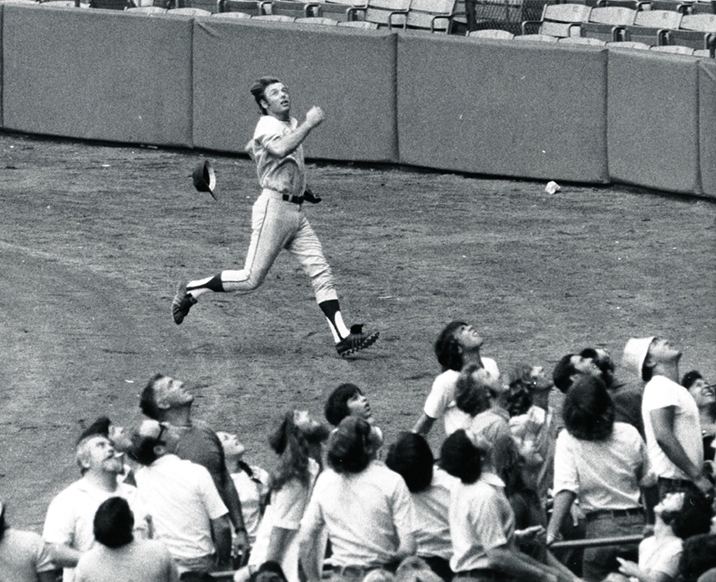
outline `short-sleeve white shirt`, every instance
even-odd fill
[[[605,509],[626,509],[639,507],[640,483],[649,484],[649,466],[645,445],[636,428],[625,423],[615,422],[611,436],[603,441],[588,441],[575,438],[564,428],[559,434],[556,443],[554,467],[554,492],[571,491],[577,495],[581,508],[586,512]]]
[[[452,555],[452,547],[448,517],[451,493],[460,481],[436,466],[434,470],[431,484],[426,490],[411,494],[415,510],[416,522],[414,529],[417,545],[417,555],[424,557],[436,556],[448,560]]]
[[[173,454],[166,454],[147,467],[141,468],[136,474],[136,479],[139,498],[144,506],[148,507],[152,516],[155,538],[163,542],[173,557],[179,561],[201,558],[215,553],[211,533],[211,521],[229,513],[228,512],[207,469],[200,465],[181,459]]]
[[[293,132],[298,126],[297,120],[291,117],[289,122],[284,122],[270,115],[262,115],[257,123],[252,140],[247,146],[247,150],[257,164],[257,173],[260,186],[280,193],[298,196],[302,195],[305,189],[305,164],[302,144],[290,154],[281,158],[272,154],[267,147],[271,142]]]
[[[116,491],[110,492],[96,487],[85,479],[79,479],[60,492],[49,504],[43,530],[43,537],[46,542],[52,544],[65,545],[84,553],[93,547],[95,541],[93,529],[94,516],[99,506],[110,497],[118,496],[126,499],[135,517],[135,529],[146,529],[146,519],[147,513],[144,509],[145,505],[138,500],[137,489],[125,483],[118,483]],[[70,582],[74,581],[74,568],[64,568],[63,573],[63,580]]]
[[[436,377],[424,405],[424,414],[433,419],[443,418],[445,432],[448,436],[457,430],[469,428],[472,419],[469,415],[458,408],[455,402],[455,389],[457,380],[460,372],[453,370],[446,370]],[[499,370],[495,360],[485,357],[481,357],[485,369],[495,377],[499,377]]]
[[[402,477],[377,461],[372,461],[365,470],[357,474],[340,474],[328,468],[319,475],[301,525],[302,535],[319,531],[325,524],[333,550],[332,561],[341,566],[379,567],[394,559],[400,540],[412,535],[415,522],[414,508],[409,492]]]
[[[252,466],[253,477],[249,476],[247,472],[242,470],[231,475],[241,503],[242,515],[249,540],[252,544],[256,537],[259,524],[261,517],[261,498],[267,495],[268,491],[269,476],[267,472],[259,467]]]
[[[683,448],[690,461],[697,467],[703,467],[703,445],[699,413],[696,403],[686,388],[662,375],[656,375],[645,385],[642,402],[642,414],[649,458],[654,471],[658,477],[677,479],[688,479],[690,478],[669,459],[656,441],[650,412],[661,408],[674,407],[674,420],[673,429],[676,438]]]
[[[665,574],[676,580],[678,575],[678,567],[683,548],[683,543],[682,539],[675,536],[670,536],[662,540],[657,539],[654,535],[644,539],[639,545],[638,564],[641,570],[646,571],[657,572]]]
[[[457,573],[475,569],[490,568],[487,551],[496,548],[513,545],[515,524],[514,513],[504,493],[504,483],[493,473],[483,473],[475,483],[471,484],[458,483],[451,497],[449,513],[450,532],[454,551],[449,563],[452,570]]]
[[[283,554],[281,565],[288,582],[299,582],[298,561],[299,555],[298,530],[314,484],[319,471],[319,466],[315,460],[309,458],[309,477],[307,485],[294,478],[286,483],[279,489],[272,492],[270,502],[267,507],[258,529],[256,540],[252,548],[249,564],[257,567],[265,562],[270,540],[271,532],[274,527],[292,531]]]

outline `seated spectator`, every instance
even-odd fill
[[[627,576],[635,577],[640,582],[675,582],[678,577],[678,569],[684,539],[694,535],[708,533],[710,526],[710,509],[708,500],[702,494],[678,492],[669,494],[654,508],[655,516],[654,535],[646,538],[639,545],[639,564],[617,557],[620,564],[619,571]]]
[[[383,439],[383,434],[381,429],[375,425],[375,421],[372,412],[369,401],[360,388],[354,384],[350,383],[343,383],[331,392],[327,400],[324,408],[325,418],[333,427],[337,427],[344,418],[351,416],[362,419],[370,424],[375,435],[382,445]]]
[[[97,510],[93,522],[94,537],[98,543],[81,557],[75,571],[75,582],[114,582],[126,580],[134,582],[175,582],[179,580],[176,567],[165,546],[159,541],[135,539],[133,533],[134,517],[128,503],[122,497],[111,497],[102,503]]]
[[[265,505],[269,490],[270,482],[269,473],[260,467],[254,465],[250,465],[243,461],[245,447],[239,440],[236,434],[221,431],[217,433],[224,451],[226,466],[233,480],[240,499],[243,517],[249,541],[252,545],[255,541],[258,527]]]
[[[251,582],[287,582],[285,575],[281,567],[277,562],[271,561],[267,561],[260,565],[256,571],[251,574]]]
[[[362,579],[369,571],[382,568],[393,570],[402,559],[415,553],[416,544],[413,532],[415,517],[409,491],[402,478],[374,459],[379,445],[367,421],[352,416],[344,418],[329,438],[327,456],[328,467],[319,475],[301,526],[301,559],[308,582],[316,582],[321,579],[318,558],[323,550],[318,533],[325,527],[332,545],[332,562],[338,576],[358,580]]]
[[[683,542],[683,546],[681,558],[679,564],[679,574],[680,578],[679,582],[695,582],[699,581],[701,576],[711,569],[716,568],[716,534],[703,534],[690,537]]]
[[[495,377],[499,377],[499,370],[495,361],[480,354],[484,339],[476,328],[462,321],[452,321],[440,333],[434,345],[434,351],[442,371],[435,379],[424,405],[423,412],[412,430],[424,436],[428,434],[437,419],[443,418],[446,436],[460,428],[467,428],[471,419],[467,414],[458,408],[455,403],[455,385],[460,372],[466,364],[471,363],[485,369]]]
[[[6,520],[6,505],[0,501],[0,582],[55,582],[57,577],[49,549],[40,536],[33,532],[18,530],[10,527]]]
[[[260,524],[247,568],[236,573],[235,580],[244,580],[254,571],[267,561],[279,564],[288,582],[299,582],[298,551],[298,532],[301,520],[319,471],[319,465],[309,454],[309,448],[305,434],[311,432],[318,423],[305,412],[292,410],[284,415],[280,424],[269,437],[269,444],[278,457],[277,468],[272,472],[270,500]]]
[[[571,581],[576,578],[564,567],[544,565],[519,550],[516,545],[514,514],[504,493],[504,482],[492,472],[482,472],[484,454],[464,429],[460,429],[449,436],[441,447],[440,464],[443,469],[460,480],[451,496],[449,514],[450,531],[453,547],[453,555],[450,562],[456,580],[496,581],[515,582],[525,580],[536,581]]]
[[[422,564],[436,573],[446,582],[453,578],[449,563],[452,552],[448,519],[448,512],[451,492],[457,483],[456,479],[434,465],[435,461],[429,445],[423,437],[415,433],[407,432],[401,434],[396,442],[390,447],[385,461],[388,468],[402,476],[410,492],[416,516],[415,534],[417,546],[417,554],[421,559]]]
[[[693,370],[683,376],[681,383],[689,392],[694,399],[698,407],[702,433],[703,437],[704,459],[708,461],[714,461],[715,451],[713,445],[716,434],[716,394],[714,385],[709,385],[703,378],[700,372]]]
[[[560,527],[576,498],[586,515],[586,538],[595,538],[641,534],[646,522],[644,509],[640,503],[640,486],[653,485],[654,478],[650,471],[644,442],[635,428],[625,423],[615,423],[612,401],[603,382],[595,376],[581,375],[568,392],[563,407],[563,417],[566,429],[560,432],[556,445],[554,473],[554,509],[548,526],[547,539],[548,545],[558,538]],[[582,575],[589,582],[600,581],[611,572],[617,569],[616,557],[629,549],[619,546],[602,546],[584,549]]]

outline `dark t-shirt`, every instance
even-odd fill
[[[645,438],[643,420],[641,410],[643,391],[643,387],[635,384],[625,383],[615,379],[609,391],[613,402],[615,413],[615,421],[630,424],[635,427],[643,438]]]
[[[176,454],[180,458],[202,465],[209,471],[219,491],[222,492],[226,479],[230,478],[225,463],[225,458],[222,446],[218,437],[208,424],[200,420],[193,420],[191,427],[173,427],[178,438],[169,452]]]

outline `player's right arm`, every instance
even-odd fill
[[[282,158],[294,152],[303,142],[312,130],[325,120],[325,114],[321,108],[314,106],[307,112],[305,121],[299,125],[296,129],[276,139],[269,141],[265,146],[271,155]]]

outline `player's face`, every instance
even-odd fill
[[[346,404],[350,415],[361,418],[369,423],[373,423],[373,418],[371,408],[367,398],[360,392],[356,392],[353,396],[349,398]]]
[[[459,344],[465,348],[471,348],[480,347],[483,343],[485,341],[477,329],[471,325],[465,325],[458,328],[455,333],[455,337]]]
[[[704,380],[700,378],[693,383],[689,389],[689,392],[694,399],[698,407],[703,407],[708,406],[716,402],[716,394],[713,387],[707,384],[708,383]]]
[[[181,406],[193,402],[194,396],[184,387],[184,383],[173,378],[165,376],[156,381],[154,386],[156,402],[160,408],[171,408],[177,406]]]
[[[273,116],[282,118],[288,115],[290,108],[290,97],[287,89],[283,83],[278,82],[270,85],[265,89],[263,102],[268,114]]]

